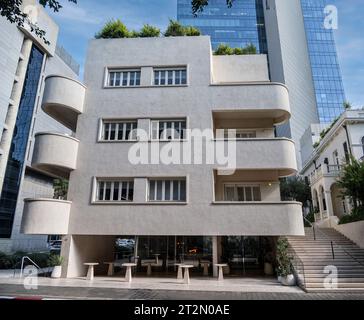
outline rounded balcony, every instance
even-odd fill
[[[86,87],[80,82],[70,78],[56,75],[51,75],[46,78],[42,105],[42,109],[49,115],[73,131],[76,131],[78,116],[83,113],[84,101],[85,97]]]
[[[47,235],[51,234],[58,235],[64,235],[68,234],[69,218],[70,216],[71,202],[69,201],[50,199],[43,199],[24,199],[24,206],[21,229],[21,233],[33,235]]]
[[[284,85],[280,83],[268,82],[254,82],[250,83],[241,83],[233,84],[229,83],[223,84],[215,84],[211,85],[211,95],[214,107],[213,108],[213,113],[225,113],[227,116],[229,112],[237,113],[236,112],[242,113],[245,118],[258,119],[271,119],[274,125],[283,124],[289,120],[291,116],[291,112],[289,94],[288,88]],[[229,97],[229,103],[227,103],[226,97]]]
[[[76,139],[67,135],[55,133],[45,133],[39,133],[35,135],[35,142],[32,163],[32,167],[39,170],[47,173],[55,177],[64,178],[68,178],[71,171],[76,170],[79,141]]]

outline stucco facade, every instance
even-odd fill
[[[335,217],[339,218],[351,212],[352,205],[348,199],[344,199],[341,195],[341,191],[337,184],[342,168],[350,159],[351,156],[360,161],[364,161],[364,111],[360,110],[348,110],[342,114],[322,139],[319,133],[326,128],[316,125],[312,125],[301,139],[301,144],[305,151],[304,153],[306,158],[302,172],[303,175],[308,177],[310,182],[317,221],[326,220],[330,220],[335,221]],[[311,154],[307,157],[307,150],[311,150]]]
[[[213,262],[218,262],[218,238],[225,236],[259,236],[304,235],[301,203],[280,201],[279,178],[295,174],[297,170],[294,143],[288,139],[275,137],[273,126],[287,122],[290,117],[289,93],[284,84],[269,82],[266,55],[231,57],[213,57],[209,37],[195,37],[98,40],[90,41],[85,69],[84,85],[72,83],[71,79],[52,77],[46,79],[43,109],[62,123],[77,124],[75,138],[79,141],[78,150],[71,148],[75,141],[65,141],[65,151],[57,155],[65,160],[61,162],[52,148],[35,153],[33,159],[36,163],[42,156],[48,161],[42,170],[56,172],[52,167],[52,157],[56,169],[77,151],[77,165],[67,165],[70,175],[69,200],[70,204],[69,215],[64,212],[69,203],[56,203],[51,211],[52,204],[42,199],[27,200],[23,229],[25,233],[43,233],[47,228],[46,213],[53,219],[59,219],[59,234],[65,234],[62,252],[66,259],[64,276],[70,277],[84,275],[83,261],[109,259],[113,252],[113,238],[121,235],[134,236],[201,236],[213,238]],[[207,149],[203,148],[198,152],[192,152],[193,162],[153,163],[135,164],[131,156],[136,145],[150,151],[154,149],[158,155],[189,146],[192,136],[170,141],[152,139],[156,120],[178,119],[188,129],[206,130],[205,139],[215,146],[227,146],[233,142],[236,147],[234,168],[222,165],[216,161],[196,163],[196,156],[207,159]],[[127,201],[122,200],[110,201],[100,201],[100,181],[112,181],[114,193],[117,179],[133,183],[133,196]],[[151,181],[174,180],[179,182],[179,193],[185,185],[183,196],[173,201],[151,201]],[[133,123],[138,129],[136,140],[104,140],[105,124],[114,121]],[[124,72],[139,72],[138,85],[110,87],[110,78],[115,69]],[[249,200],[227,199],[228,186],[242,185]],[[156,85],[158,71],[162,70],[175,70],[170,85]],[[242,134],[235,138],[218,136],[218,129],[233,129]],[[51,143],[54,137],[37,136],[39,149],[43,144]],[[43,209],[42,226],[32,223]],[[173,83],[183,71],[187,77],[181,83]],[[163,196],[167,193],[167,183],[163,182]],[[52,220],[48,226],[53,230],[57,224]],[[177,158],[181,160],[186,153],[181,152]],[[69,88],[65,97],[64,87]],[[66,221],[69,229],[63,229]]]

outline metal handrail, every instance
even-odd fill
[[[27,260],[39,270],[41,270],[43,269],[39,267],[30,257],[26,256],[25,256],[23,257],[22,258],[21,263],[20,276],[19,275],[20,279],[23,275],[24,265],[25,260]]]
[[[344,248],[333,240],[329,239],[328,235],[323,232],[320,228],[316,228],[319,232],[321,234],[330,241],[332,254],[333,260],[335,260],[335,254],[334,245],[342,249],[344,252],[358,263],[363,266],[364,266],[364,264],[355,257],[352,255]],[[316,230],[315,226],[308,220],[304,217],[302,218],[311,225],[313,230],[314,235],[314,239],[316,242],[316,234],[315,230]]]

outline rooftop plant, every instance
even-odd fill
[[[96,39],[124,38],[137,38],[156,37],[160,37],[162,33],[160,29],[156,27],[149,24],[145,24],[139,31],[133,30],[129,30],[126,25],[119,19],[108,21],[105,25],[95,36]],[[165,30],[164,36],[168,37],[173,36],[197,36],[201,35],[201,31],[192,26],[185,26],[181,25],[178,21],[170,20],[169,24],[166,31]]]
[[[168,37],[183,36],[197,36],[201,35],[201,34],[200,30],[192,26],[184,26],[177,21],[173,20],[170,20],[169,24],[166,31],[165,30],[164,36]]]
[[[257,50],[255,46],[253,44],[249,44],[245,47],[239,48],[233,48],[225,44],[220,44],[218,48],[215,50],[214,55],[240,55],[257,54]]]

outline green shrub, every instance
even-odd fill
[[[64,258],[62,256],[54,254],[50,255],[48,262],[48,266],[53,267],[57,266],[61,266],[63,264],[64,260]]]
[[[238,48],[233,48],[228,45],[224,44],[220,44],[216,50],[215,49],[214,55],[242,55],[257,54],[257,50],[255,46],[252,44],[247,45],[246,47]]]
[[[99,33],[98,32],[95,36],[96,39],[101,39],[101,38],[105,39],[116,38],[127,38],[131,35],[125,24],[122,23],[121,20],[117,19],[118,20],[111,20],[108,22],[106,24]]]
[[[139,33],[137,33],[138,37],[159,37],[161,33],[160,29],[156,27],[152,26],[148,24],[145,24]]]
[[[341,218],[339,222],[339,224],[346,224],[355,222],[362,221],[364,220],[364,207],[360,207],[356,209],[354,209],[350,215],[346,215]]]
[[[44,268],[48,266],[48,262],[50,257],[50,254],[48,253],[32,253],[27,256],[36,263],[40,268]]]
[[[169,24],[166,31],[164,35],[167,37],[185,36],[186,28],[179,23],[178,21],[170,20]]]
[[[292,257],[290,256],[288,251],[289,245],[288,241],[286,238],[280,237],[277,243],[277,274],[280,276],[285,277],[293,273]]]
[[[188,36],[199,36],[201,35],[201,31],[195,27],[191,26],[188,26],[184,28],[185,30],[185,35]]]
[[[234,49],[229,46],[224,44],[220,44],[216,50],[215,50],[214,54],[217,55],[233,55],[234,53]]]

